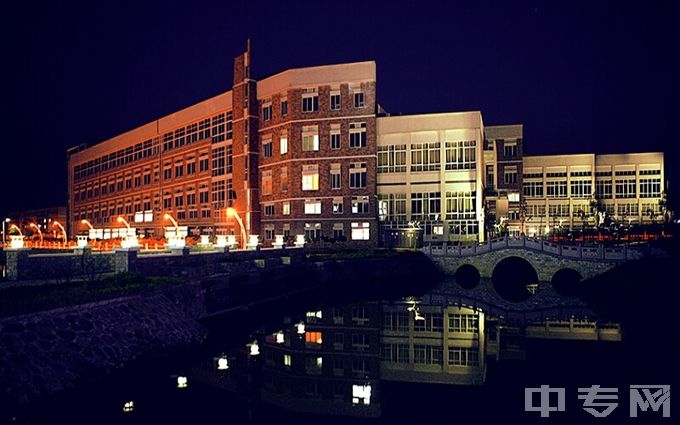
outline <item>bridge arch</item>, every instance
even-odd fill
[[[533,265],[527,260],[519,256],[508,256],[495,263],[491,277],[494,288],[499,295],[508,301],[517,302],[525,301],[532,296],[539,282],[539,277],[537,272]]]
[[[462,264],[456,269],[454,277],[457,284],[462,287],[466,289],[470,289],[474,288],[479,284],[481,277],[479,270],[475,266],[471,264]]]
[[[579,289],[579,285],[584,277],[578,271],[572,268],[566,267],[556,271],[551,279],[551,283],[554,289],[561,295],[576,295]]]

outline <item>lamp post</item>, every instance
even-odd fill
[[[42,247],[43,243],[43,235],[41,230],[39,226],[35,223],[30,223],[29,226],[35,228],[38,232],[40,240],[40,244]]]
[[[12,229],[16,229],[20,236],[24,236],[22,231],[21,230],[17,225],[13,224],[11,224],[9,230],[11,231]]]
[[[55,220],[52,224],[53,226],[57,226],[61,231],[63,235],[63,239],[65,246],[67,243],[67,235],[65,230],[63,226],[59,222]]]
[[[169,213],[165,213],[163,218],[172,222],[175,228],[175,235],[178,236],[179,232],[179,227],[178,223]]]
[[[6,225],[12,220],[9,218],[5,218],[2,222],[2,230],[3,236],[2,234],[3,239],[2,241],[4,247],[6,244]]]
[[[170,221],[173,223],[175,230],[174,235],[168,238],[168,245],[171,249],[180,248],[185,248],[185,241],[184,237],[180,237],[179,232],[179,227],[178,223],[169,213],[165,213],[163,218]]]
[[[237,209],[235,209],[231,207],[226,208],[227,218],[234,217],[238,223],[240,227],[241,233],[241,244],[244,249],[245,249],[247,241],[246,229],[245,228],[241,218],[236,210]]]

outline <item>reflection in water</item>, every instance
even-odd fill
[[[530,299],[516,303],[507,302],[496,293],[488,279],[471,289],[463,289],[453,280],[444,282],[421,296],[338,305],[314,306],[297,317],[287,317],[262,332],[256,341],[248,345],[251,356],[256,346],[261,356],[244,360],[243,349],[233,353],[231,357],[243,359],[225,374],[218,370],[194,369],[202,379],[246,397],[287,411],[361,417],[379,417],[383,412],[383,387],[391,383],[414,383],[425,389],[437,384],[464,386],[483,386],[487,380],[489,363],[526,359],[526,345],[531,341],[549,340],[620,341],[619,325],[597,322],[594,313],[576,298],[561,296],[548,284],[542,285]]]

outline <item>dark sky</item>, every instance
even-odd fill
[[[368,60],[377,61],[379,103],[389,112],[408,113],[481,110],[485,125],[523,123],[529,154],[596,152],[666,151],[667,178],[676,179],[674,138],[678,96],[680,8],[671,1],[646,3],[579,1],[468,3],[450,1],[432,5],[422,0],[405,7],[401,2],[311,2],[281,1],[274,3],[251,1],[188,2],[174,7],[171,2],[135,4],[107,1],[73,4],[57,3],[14,5],[3,11],[4,70],[2,161],[2,191],[0,211],[66,204],[65,150],[72,145],[95,143],[230,89],[232,58],[243,51],[247,37],[253,40],[253,71],[255,79],[293,67]]]

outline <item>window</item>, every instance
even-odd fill
[[[638,214],[638,204],[618,204],[617,207],[617,215],[620,217],[637,216]]]
[[[339,162],[338,164],[331,164],[330,171],[330,189],[336,190],[341,188],[341,170]]]
[[[343,212],[343,198],[333,198],[333,213],[336,214],[342,214]]]
[[[615,183],[616,193],[616,198],[634,198],[636,195],[636,181],[634,177],[633,178],[621,179],[617,179]]]
[[[612,180],[608,179],[606,180],[596,180],[595,184],[596,196],[599,199],[612,199]]]
[[[571,180],[571,194],[570,194],[572,198],[589,198],[592,194],[592,184],[591,180]]]
[[[305,238],[310,241],[316,241],[320,240],[321,236],[321,223],[305,223]]]
[[[270,121],[272,117],[272,105],[269,101],[269,103],[264,104],[262,108],[262,113],[263,121]]]
[[[546,186],[547,198],[567,198],[567,181],[547,181]]]
[[[367,166],[365,162],[360,163],[350,163],[349,170],[349,186],[351,189],[362,188],[367,188]]]
[[[318,167],[317,163],[312,165],[302,165],[302,191],[314,191],[319,189],[319,178]]]
[[[218,176],[226,174],[226,151],[225,147],[221,147],[212,149],[212,176]]]
[[[479,353],[478,349],[474,348],[460,347],[448,347],[448,364],[452,366],[479,366]]]
[[[412,215],[411,213],[411,220],[440,220],[441,206],[441,192],[431,192],[417,193],[411,193]]]
[[[272,170],[262,171],[262,195],[271,195],[272,193]]]
[[[440,313],[421,313],[425,320],[418,320],[414,321],[414,331],[429,332],[443,332],[443,315]]]
[[[446,220],[454,220],[469,219],[474,220],[476,217],[476,192],[446,192]]]
[[[369,196],[356,196],[352,198],[352,214],[360,214],[369,212]]]
[[[196,194],[194,193],[190,193],[192,194],[187,194],[187,205],[195,205],[196,203]]]
[[[514,203],[516,203],[520,201],[520,194],[517,192],[508,192],[507,195],[508,201]]]
[[[199,161],[199,171],[202,172],[208,171],[209,167],[209,162],[208,158],[201,158]]]
[[[382,329],[389,331],[408,331],[409,320],[409,316],[408,312],[384,312],[383,315]]]
[[[478,321],[479,323],[478,315],[474,314],[448,314],[449,324],[449,332],[464,333],[478,333]]]
[[[504,182],[506,185],[511,184],[516,184],[517,182],[517,171],[516,167],[505,167],[504,170]]]
[[[288,114],[288,104],[287,97],[285,97],[281,99],[281,105],[280,103],[281,109],[281,116],[284,117]]]
[[[436,171],[440,170],[440,143],[433,143],[411,144],[411,171]]]
[[[322,370],[322,356],[309,356],[305,358],[305,369],[307,374],[312,374],[316,375],[321,374]]]
[[[352,307],[352,322],[356,325],[367,325],[369,321],[368,310],[364,307]]]
[[[492,164],[488,164],[490,165],[486,165],[486,178],[485,182],[487,188],[492,189],[494,188],[494,177],[495,173],[494,172],[494,165]]]
[[[288,142],[287,131],[282,131],[280,135],[280,155],[284,155],[288,153]]]
[[[476,141],[472,140],[467,141],[449,141],[445,142],[446,156],[446,170],[474,169],[476,166]]]
[[[322,345],[322,332],[312,331],[314,332],[306,332],[305,335],[305,342],[308,344]]]
[[[205,204],[209,202],[209,195],[208,191],[203,191],[199,192],[199,201],[201,204]]]
[[[569,215],[569,205],[567,204],[551,204],[550,206],[549,204],[548,212],[550,217],[568,217]]]
[[[503,147],[503,153],[505,157],[515,157],[517,154],[517,143],[515,142],[504,142]]]
[[[187,170],[187,175],[191,175],[195,173],[196,171],[196,164],[193,160],[192,162],[188,162],[186,166]],[[145,179],[146,181],[146,177],[145,175]]]
[[[356,122],[354,123],[350,123],[349,133],[350,139],[350,147],[355,148],[366,147],[366,122]]]
[[[292,359],[290,354],[284,354],[284,366],[289,367],[291,367],[292,363]]]
[[[354,333],[352,336],[352,351],[368,351],[369,347],[369,342],[368,335],[364,334]]]
[[[264,215],[267,216],[271,216],[275,214],[275,207],[273,204],[269,204],[264,206]]]
[[[414,363],[418,364],[422,364],[441,365],[443,362],[443,351],[441,346],[424,345],[414,344]]]
[[[364,378],[364,379],[369,377],[369,365],[368,361],[364,360],[352,360],[352,373],[353,377]]]
[[[281,168],[280,175],[280,182],[281,192],[287,192],[288,190],[288,171],[287,173],[288,167],[283,167],[285,168]]]
[[[398,222],[406,222],[406,194],[383,194],[379,196],[379,217],[381,221]]]
[[[523,181],[523,191],[524,197],[529,198],[544,198],[543,185],[542,181],[535,182],[537,181]]]
[[[360,91],[358,92],[354,91],[354,107],[357,108],[362,108],[366,106],[365,104],[364,97],[364,93]]]
[[[381,173],[402,172],[406,172],[406,144],[396,145],[378,146],[377,149],[378,165],[377,172]]]
[[[358,223],[354,221],[351,225],[351,236],[352,240],[370,240],[370,223],[366,222]]]
[[[304,89],[302,95],[302,112],[305,113],[318,112],[318,94],[316,88],[310,88],[308,89]]]
[[[640,197],[644,198],[661,197],[661,182],[660,178],[640,178]]]
[[[340,124],[331,124],[330,137],[330,148],[333,149],[340,149],[341,145],[341,138],[340,140],[341,135]]]
[[[304,126],[302,132],[302,151],[319,151],[319,145],[318,126]]]
[[[334,111],[336,110],[340,110],[341,106],[341,97],[340,90],[331,90],[330,95],[330,110]]]
[[[337,241],[344,240],[344,227],[343,223],[335,223],[333,226],[333,239]]]
[[[290,203],[288,202],[286,202],[282,204],[282,214],[285,215],[290,215]]]
[[[307,214],[321,214],[321,201],[319,200],[305,200],[304,209],[304,213]]]
[[[263,142],[263,154],[264,158],[268,158],[272,157],[273,153],[273,145],[271,139],[270,139]]]
[[[395,363],[409,363],[409,346],[406,344],[382,344],[380,354],[382,362],[383,361]]]
[[[333,341],[334,349],[339,350],[345,349],[344,348],[344,333],[340,332],[335,332],[333,336]]]

